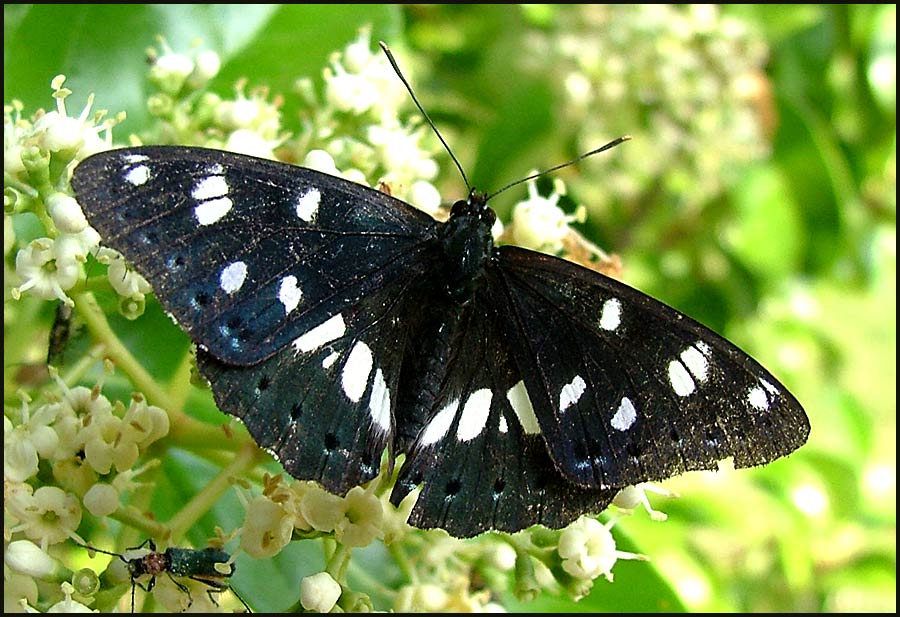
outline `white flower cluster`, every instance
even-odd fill
[[[30,240],[18,249],[15,259],[15,276],[20,282],[9,290],[14,300],[26,294],[45,300],[59,300],[72,305],[68,292],[84,280],[84,266],[88,255],[98,250],[100,237],[88,224],[77,202],[67,192],[68,174],[75,163],[92,154],[112,147],[111,128],[123,118],[104,119],[105,111],[91,115],[92,96],[77,117],[68,116],[65,100],[72,92],[63,87],[65,77],[57,76],[51,83],[56,104],[55,111],[39,112],[31,121],[22,117],[20,104],[16,102],[4,107],[5,225],[5,251],[17,247],[16,231],[9,214],[31,212],[37,215],[43,224],[47,235]]]
[[[437,212],[441,199],[432,182],[439,171],[433,156],[437,150],[431,129],[423,123],[411,124],[403,119],[402,111],[411,101],[383,53],[371,51],[371,36],[367,28],[341,52],[334,54],[324,73],[324,104],[317,102],[310,79],[298,81],[298,89],[309,99],[310,110],[302,132],[295,143],[304,165],[360,183],[377,182],[382,189],[432,214]]]
[[[107,516],[119,507],[121,493],[135,488],[134,477],[142,471],[133,469],[140,456],[151,444],[167,434],[169,429],[168,417],[162,409],[148,404],[141,396],[134,395],[128,407],[108,400],[97,387],[90,389],[80,386],[71,389],[57,379],[63,395],[56,400],[33,407],[23,400],[18,420],[4,415],[4,479],[7,487],[17,487],[6,501],[6,511],[19,521],[11,530],[39,542],[43,548],[73,536],[81,517],[82,505],[95,516]],[[35,491],[28,482],[38,474],[42,462],[49,466],[57,486],[41,486]],[[54,517],[45,516],[50,509],[57,513]]]
[[[646,200],[696,209],[723,191],[741,165],[762,157],[768,150],[766,132],[772,128],[772,105],[763,68],[768,52],[761,36],[754,34],[746,23],[722,13],[716,5],[596,4],[558,12],[559,22],[550,34],[535,34],[534,44],[548,52],[534,55],[553,67],[553,73],[560,75],[560,90],[565,93],[564,126],[577,127],[575,137],[582,153],[620,135],[630,134],[635,138],[610,156],[592,157],[581,164],[593,180],[573,186],[585,202],[600,207],[613,203],[640,203]]]
[[[123,494],[142,486],[134,479],[154,463],[134,467],[148,447],[168,433],[170,420],[162,409],[148,404],[141,396],[134,395],[128,406],[110,402],[97,387],[90,389],[81,386],[69,388],[57,377],[61,395],[47,403],[31,404],[24,396],[19,414],[4,415],[4,504],[6,537],[17,550],[7,554],[7,584],[4,590],[5,602],[21,601],[33,606],[39,598],[35,581],[62,582],[67,571],[47,552],[50,546],[71,539],[81,542],[77,532],[85,511],[96,517],[108,516],[120,510]],[[66,611],[80,610],[81,604],[74,603]]]
[[[378,481],[373,481],[367,490],[356,486],[343,498],[333,495],[314,482],[295,481],[285,486],[278,477],[267,484],[263,495],[256,496],[246,503],[245,523],[241,530],[241,549],[257,558],[272,557],[283,549],[291,539],[295,531],[304,535],[332,534],[337,541],[347,547],[362,547],[385,537],[386,519],[396,513],[405,521],[410,509],[397,511],[374,495],[373,490]]]

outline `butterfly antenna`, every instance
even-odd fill
[[[466,185],[467,189],[471,190],[471,186],[461,165],[431,119],[430,117],[418,100],[412,88],[402,73],[396,61],[387,45],[383,41],[379,41],[380,46],[387,57],[393,69],[406,88],[415,104],[449,154],[454,163],[458,169]]]
[[[490,194],[487,198],[487,201],[499,194],[513,187],[574,164],[584,159],[612,148],[632,139],[631,136],[626,135],[613,140],[606,144],[598,148],[583,154],[569,161],[535,173],[526,177],[510,183],[496,191]]]

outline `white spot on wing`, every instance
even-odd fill
[[[695,384],[684,364],[677,360],[672,360],[668,366],[668,376],[671,384],[676,394],[683,397],[691,394],[696,388]]]
[[[619,300],[615,298],[610,298],[604,302],[602,309],[601,316],[599,324],[602,329],[610,331],[616,330],[620,324],[621,320],[621,304]]]
[[[138,165],[131,168],[124,176],[125,181],[135,186],[140,186],[146,183],[150,178],[150,169],[145,165]]]
[[[205,201],[210,199],[222,197],[228,194],[229,188],[223,175],[211,175],[203,178],[194,186],[192,193],[192,197],[199,201]]]
[[[330,368],[339,357],[341,355],[337,352],[333,352],[323,359],[322,364],[322,368],[326,369]]]
[[[696,346],[691,346],[683,351],[680,355],[681,360],[684,365],[697,380],[701,382],[705,382],[708,376],[709,363],[708,359],[700,349]]]
[[[472,392],[465,403],[460,419],[457,432],[457,439],[461,441],[468,441],[478,436],[483,429],[487,421],[489,415],[491,402],[493,393],[490,389],[484,388]]]
[[[228,294],[232,294],[236,292],[241,288],[245,281],[247,273],[247,266],[245,262],[237,261],[230,264],[223,269],[220,274],[220,288]]]
[[[209,225],[218,221],[228,213],[233,206],[232,200],[226,196],[229,190],[226,180],[223,175],[210,175],[201,179],[193,188],[192,197],[200,202],[195,208],[195,215],[200,225]]]
[[[348,399],[358,403],[365,391],[373,365],[373,356],[370,348],[363,341],[358,341],[352,348],[343,368],[342,375],[342,388]]]
[[[298,198],[296,206],[296,215],[305,222],[312,222],[316,215],[320,204],[321,194],[318,189],[312,188],[305,192]]]
[[[194,208],[195,216],[201,225],[209,225],[214,223],[221,219],[230,211],[233,206],[232,200],[226,197],[222,197],[210,201],[206,201],[199,204]]]
[[[282,278],[278,294],[279,301],[284,305],[286,314],[292,312],[298,305],[302,297],[302,291],[297,284],[297,276],[290,275]]]
[[[637,415],[636,410],[631,400],[627,397],[623,397],[617,410],[611,421],[611,426],[617,430],[622,431],[629,429],[635,422]]]
[[[444,437],[449,430],[459,406],[459,400],[457,399],[448,404],[440,411],[439,411],[429,423],[422,434],[420,441],[421,445],[430,445],[435,443]]]
[[[777,388],[766,380],[764,379],[760,379],[760,383],[768,392],[774,396],[778,396],[779,392]]]
[[[387,432],[391,427],[391,413],[390,394],[388,389],[381,368],[376,370],[369,401],[369,406],[370,414],[375,424]]]
[[[504,434],[508,432],[508,428],[507,421],[504,415],[501,414],[499,420],[499,424],[498,428],[500,432]]]
[[[586,384],[581,376],[576,375],[570,383],[565,385],[560,392],[559,403],[559,411],[563,412],[571,406],[577,403],[586,389]]]
[[[149,157],[139,154],[129,154],[123,157],[123,161],[126,163],[131,164],[143,162],[149,160]]]
[[[292,344],[298,352],[308,352],[317,349],[323,345],[343,336],[346,330],[345,323],[341,314],[336,314],[324,322],[306,332],[306,333],[294,340]]]
[[[523,382],[521,380],[507,391],[507,397],[515,413],[524,432],[528,434],[537,434],[541,432],[534,412],[533,407]]]
[[[769,401],[764,389],[758,386],[753,386],[748,393],[747,400],[751,406],[761,411],[769,410]]]

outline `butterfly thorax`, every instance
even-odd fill
[[[492,227],[496,219],[495,213],[487,206],[486,195],[473,189],[466,200],[457,201],[452,207],[449,220],[438,228],[438,236],[444,256],[444,268],[445,290],[453,300],[463,303],[469,300],[484,272],[485,267],[492,256],[494,249]]]

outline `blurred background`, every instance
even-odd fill
[[[688,475],[665,484],[681,498],[650,497],[670,517],[660,524],[644,516],[624,517],[614,528],[621,549],[645,553],[651,562],[618,562],[613,585],[598,580],[591,595],[577,604],[549,597],[506,607],[537,611],[896,611],[896,5],[711,6],[623,5],[296,5],[5,5],[4,10],[4,102],[19,98],[28,112],[49,106],[49,82],[59,72],[67,75],[70,109],[79,109],[94,91],[97,107],[129,113],[116,138],[139,132],[148,125],[145,51],[161,33],[174,50],[185,50],[199,39],[223,58],[212,90],[231,94],[238,79],[285,94],[281,122],[285,131],[299,130],[297,78],[308,77],[318,84],[330,54],[351,42],[364,25],[395,50],[411,83],[475,185],[487,191],[628,134],[633,141],[559,172],[569,191],[560,204],[570,213],[583,204],[589,213],[579,232],[623,261],[621,279],[695,317],[737,343],[777,375],[805,406],[813,426],[809,442],[796,453],[763,469]],[[448,201],[464,195],[465,187],[446,155],[438,153],[440,194]],[[499,197],[494,205],[508,221],[509,206],[526,194],[522,186]]]

